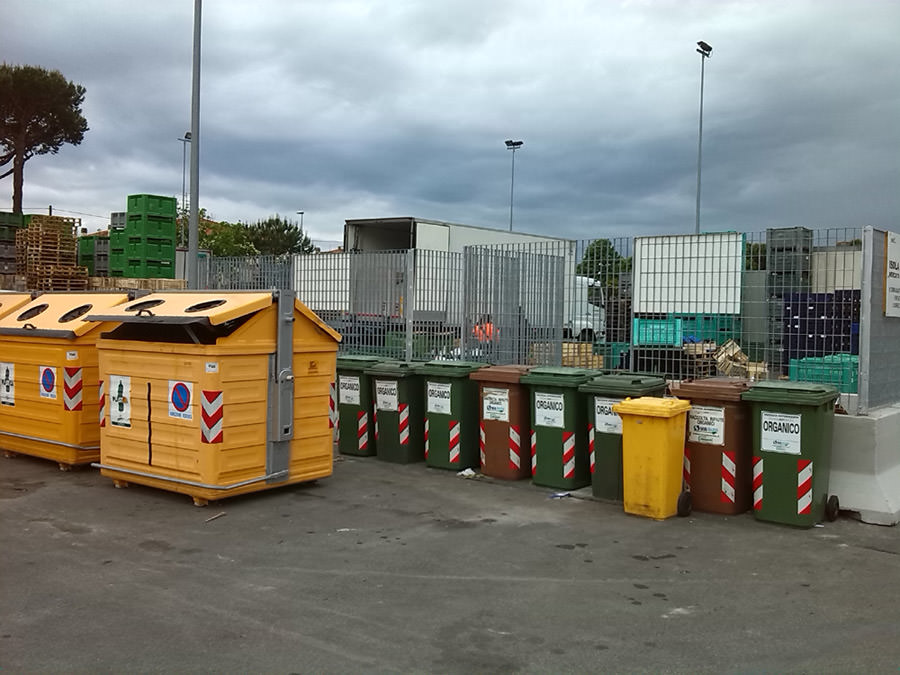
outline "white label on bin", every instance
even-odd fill
[[[168,413],[169,417],[186,420],[192,420],[192,391],[193,383],[182,381],[169,380],[168,385]]]
[[[482,416],[484,420],[509,422],[509,390],[504,388],[488,388],[486,387],[482,389],[483,407],[483,412]]]
[[[78,358],[78,352],[77,350],[73,350],[71,351],[67,351],[66,354],[66,359],[70,361],[79,359]]]
[[[205,362],[205,373],[219,373],[219,366],[218,362]]]
[[[426,382],[427,398],[427,412],[447,415],[451,415],[451,383]]]
[[[398,412],[398,383],[394,380],[376,380],[375,384],[376,400],[376,410]]]
[[[47,366],[39,366],[39,389],[41,398],[57,399],[57,385],[56,368]]]
[[[564,428],[564,419],[565,407],[563,394],[556,394],[540,392],[535,392],[534,417],[535,426],[539,426],[560,428]]]
[[[595,404],[595,430],[600,432],[613,434],[622,435],[622,421],[619,415],[613,411],[612,406],[621,402],[622,399],[613,399],[596,396],[594,400]]]
[[[339,375],[339,403],[343,404],[360,405],[360,377]]]
[[[15,364],[3,361],[0,365],[0,404],[8,406],[15,406]]]
[[[110,424],[114,426],[129,428],[131,427],[131,384],[130,376],[110,375],[109,401],[110,400],[109,408]]]
[[[762,411],[761,416],[761,450],[772,452],[797,455],[801,455],[801,415],[793,415]]]
[[[701,406],[692,406],[688,413],[688,441],[696,443],[721,446],[725,445],[725,407]]]

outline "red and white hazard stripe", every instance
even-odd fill
[[[479,426],[479,440],[480,462],[482,468],[486,465],[485,446],[486,439],[485,432],[484,421],[481,419]]]
[[[521,468],[521,457],[520,436],[519,427],[516,425],[510,425],[509,430],[509,461],[510,469],[518,472]]]
[[[689,488],[691,483],[691,461],[690,452],[689,448],[685,447],[684,451],[683,466],[683,482],[685,487]]]
[[[429,418],[426,417],[424,421],[424,455],[426,459],[428,458],[430,447],[429,435],[430,431],[430,427]]]
[[[459,463],[460,459],[460,422],[456,420],[449,420],[449,463]]]
[[[595,428],[593,423],[589,423],[588,428],[588,445],[590,464],[590,471],[592,475],[595,471]]]
[[[408,445],[409,441],[409,409],[408,404],[400,403],[399,406],[399,421],[398,425],[399,441],[401,445]]]
[[[720,502],[735,504],[736,465],[735,451],[722,451],[721,485]]]
[[[763,493],[763,471],[764,467],[763,458],[758,456],[753,456],[753,463],[752,484],[753,492],[753,509],[758,510],[762,509]]]
[[[335,382],[331,382],[329,386],[329,428],[332,429],[336,426],[337,418],[336,395],[336,389]]]
[[[213,391],[203,390],[201,393],[201,439],[203,443],[223,443],[223,405],[224,397],[222,391]]]
[[[358,450],[361,451],[367,450],[368,446],[368,414],[362,410],[357,411],[358,423],[358,428],[357,432],[358,440]]]
[[[82,368],[78,367],[64,367],[64,393],[63,398],[64,410],[69,411],[78,411],[82,410],[82,391],[83,387],[82,372]]]
[[[536,432],[533,428],[531,431],[530,445],[531,453],[531,462],[532,476],[536,475],[537,467],[536,442]]]
[[[100,427],[106,427],[106,404],[105,381],[100,379],[98,389],[99,417],[99,423]]]
[[[574,477],[575,467],[575,436],[574,432],[568,432],[564,431],[562,435],[563,441],[562,447],[563,451],[562,459],[563,463],[563,478],[569,479]]]
[[[379,435],[379,427],[377,414],[377,410],[373,410],[373,417],[374,433],[376,442],[378,441]]]
[[[812,460],[802,459],[798,459],[797,467],[798,471],[797,510],[798,515],[806,515],[811,513],[812,499],[812,488],[813,466]]]

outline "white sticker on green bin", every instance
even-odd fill
[[[398,412],[398,384],[396,380],[376,380],[375,384],[376,394],[376,410]]]
[[[802,435],[801,422],[802,416],[774,412],[762,411],[761,416],[761,450],[771,452],[797,455],[801,455],[801,441]]]
[[[15,364],[10,362],[0,363],[0,404],[8,406],[15,406]]]
[[[360,405],[360,377],[339,375],[339,404]]]
[[[535,401],[534,408],[534,420],[535,426],[551,427],[558,428],[564,428],[565,404],[563,394],[559,394],[542,392],[535,392],[534,397]]]
[[[509,422],[509,390],[504,388],[490,388],[486,387],[482,389],[483,405],[483,411],[482,418],[487,421],[496,421]]]
[[[693,406],[688,413],[688,440],[695,443],[721,446],[725,444],[725,407],[705,406]]]
[[[613,411],[612,406],[621,402],[622,399],[613,399],[596,396],[594,400],[595,402],[595,430],[604,433],[622,435],[622,421],[618,414]]]
[[[427,412],[431,413],[451,415],[451,383],[431,382],[426,382],[427,406]]]

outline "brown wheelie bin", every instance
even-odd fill
[[[530,413],[529,394],[527,386],[519,384],[521,376],[529,372],[530,366],[519,365],[490,366],[473,372],[469,377],[479,383],[480,452],[481,460],[481,471],[484,475],[507,480],[517,480],[531,477],[531,461],[527,441],[530,430]]]

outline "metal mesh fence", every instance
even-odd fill
[[[284,256],[211,257],[208,264],[208,288],[215,289],[262,290],[267,289],[291,289],[293,256]]]

